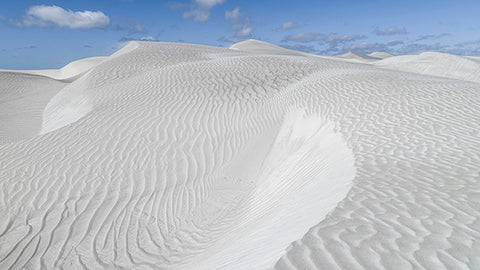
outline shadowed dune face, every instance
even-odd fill
[[[66,84],[52,79],[40,76],[27,74],[0,71],[0,145],[17,141],[33,137],[40,132],[42,125],[42,117],[43,111],[47,104]]]
[[[0,146],[0,212],[5,218],[0,221],[0,268],[139,269],[260,269],[275,267],[281,269],[389,268],[414,266],[420,268],[473,267],[479,232],[477,224],[479,212],[470,202],[478,193],[478,116],[479,84],[385,70],[374,67],[312,57],[275,54],[260,43],[246,44],[237,50],[182,44],[140,42],[131,44],[66,86],[50,100],[43,113],[43,133],[30,139]]]

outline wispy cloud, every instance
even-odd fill
[[[29,7],[24,15],[22,15],[20,19],[9,19],[3,18],[2,20],[19,27],[29,27],[33,26],[42,27],[65,27],[73,29],[77,29],[104,28],[110,25],[110,18],[100,11],[78,11],[66,10],[57,6],[38,5]]]
[[[455,46],[462,47],[473,45],[480,45],[480,38],[475,40],[462,42],[455,44]]]
[[[380,51],[389,51],[389,47],[385,44],[381,43],[373,43],[361,42],[363,43],[353,44],[349,49],[349,51],[357,51],[368,54],[369,53]]]
[[[400,34],[406,34],[408,33],[405,28],[395,27],[389,27],[385,29],[381,29],[377,27],[376,29],[375,27],[374,33],[379,36],[395,35]]]
[[[129,20],[113,24],[113,29],[121,31],[127,31],[127,32],[132,34],[139,33],[147,33],[147,31],[144,27],[140,22],[129,19]]]
[[[438,43],[431,44],[412,42],[414,43],[401,43],[396,41],[385,43],[366,43],[366,42],[345,46],[339,50],[339,54],[347,52],[351,50],[357,51],[366,54],[378,51],[382,51],[392,53],[396,55],[406,55],[419,54],[425,52],[441,52],[459,55],[470,55],[480,51],[480,40],[477,40],[478,47],[474,46],[471,46],[463,48],[458,44],[453,47],[449,45]]]
[[[207,22],[210,18],[210,10],[215,6],[224,3],[225,0],[196,0],[190,4],[185,4],[177,2],[171,2],[166,5],[171,9],[183,9],[184,11],[182,17],[185,19],[191,19],[195,22]]]
[[[30,46],[15,48],[18,50],[33,49],[37,49],[38,47],[34,45],[30,45]]]
[[[297,44],[294,45],[284,44],[279,45],[284,48],[293,50],[306,52],[309,53],[315,53],[319,51],[315,48],[315,47],[311,45]]]
[[[386,44],[387,46],[392,47],[402,45],[404,44],[404,41],[400,40],[393,40],[395,41],[391,41]]]
[[[340,35],[336,33],[331,33],[327,34],[316,32],[309,32],[307,33],[299,33],[286,36],[283,41],[286,42],[313,43],[319,44],[318,49],[312,46],[310,47],[303,47],[295,45],[292,45],[292,48],[297,47],[297,50],[306,51],[306,52],[324,54],[337,54],[342,51],[342,48],[351,43],[363,39],[367,37],[363,35],[351,34],[346,34]]]
[[[422,35],[417,38],[416,41],[431,40],[439,39],[445,37],[451,36],[452,35],[447,33],[443,33],[441,34],[436,34],[438,35],[430,34]]]
[[[119,40],[120,42],[137,41],[158,41],[158,39],[152,36],[142,36],[144,37],[136,38],[128,37],[124,37]]]
[[[441,43],[429,44],[417,43],[413,43],[404,46],[396,50],[395,49],[396,54],[401,54],[399,55],[406,54],[418,54],[424,52],[432,51],[437,52],[446,52],[450,49],[448,45],[440,44]]]
[[[317,32],[311,32],[307,33],[300,33],[289,35],[285,37],[284,41],[293,41],[307,43],[315,41],[322,41],[325,39],[325,35]]]
[[[288,21],[290,22],[286,22],[282,24],[281,29],[284,30],[288,30],[300,27],[300,25],[292,21]]]
[[[219,39],[218,41],[221,41],[235,43],[252,37],[254,29],[252,24],[252,20],[249,16],[245,14],[240,12],[240,8],[236,6],[236,8],[230,11],[225,11],[225,19],[231,23],[230,28],[231,30],[235,31],[235,36],[226,38],[224,37]]]
[[[456,49],[454,53],[462,55],[480,55],[480,38],[477,39],[468,41],[466,41],[455,44],[456,48]]]
[[[311,32],[307,33],[300,33],[289,35],[285,37],[284,41],[293,41],[305,43],[314,42],[335,43],[346,42],[353,41],[365,38],[365,36],[361,35],[339,35],[335,33],[326,34],[315,32]]]

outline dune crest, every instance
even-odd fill
[[[368,54],[368,56],[378,58],[383,59],[391,57],[394,57],[395,55],[390,53],[384,52],[375,52]]]
[[[364,54],[356,51],[348,51],[350,52],[340,55],[339,55],[335,57],[351,60],[366,62],[376,61],[381,59],[381,58],[369,55]]]
[[[108,57],[91,57],[74,61],[59,69],[32,70],[21,70],[17,71],[5,70],[0,70],[0,72],[12,72],[26,74],[44,76],[55,80],[67,82],[71,82],[78,78],[85,73],[100,63]]]
[[[351,51],[345,54],[336,56],[331,58],[349,62],[367,64],[373,65],[377,67],[401,71],[454,79],[476,82],[480,82],[480,61],[475,57],[451,55],[451,54],[435,52],[425,52],[418,55],[400,55],[398,56],[384,52],[376,52],[366,55],[355,51]]]
[[[249,52],[256,53],[264,54],[285,55],[290,55],[303,56],[308,54],[301,52],[284,48],[265,42],[257,40],[252,39],[244,41],[233,44],[230,48],[231,49]]]
[[[435,52],[427,52],[417,55],[409,55],[390,57],[377,62],[374,65],[385,68],[436,76],[462,80],[480,83],[480,62],[467,57]]]

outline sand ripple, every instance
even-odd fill
[[[61,82],[62,89],[44,106],[42,129],[24,139],[0,145],[0,269],[266,269],[343,269],[474,268],[480,266],[479,183],[480,144],[478,128],[480,121],[479,84],[379,69],[375,67],[288,53],[267,52],[269,47],[252,50],[250,45],[235,50],[183,44],[134,42],[69,83]]]

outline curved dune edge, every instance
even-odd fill
[[[92,57],[78,60],[70,63],[60,69],[31,70],[0,70],[0,72],[11,72],[25,74],[42,76],[50,78],[55,80],[67,82],[71,82],[78,78],[92,68],[99,64],[103,61],[109,57]]]
[[[93,110],[93,105],[91,100],[85,92],[86,82],[88,82],[88,78],[84,79],[81,78],[73,83],[65,87],[50,100],[45,107],[42,114],[42,122],[40,134],[45,134],[73,123],[79,120]]]
[[[249,194],[237,211],[237,221],[220,242],[207,250],[189,268],[194,269],[265,269],[272,266],[285,252],[285,248],[295,239],[302,237],[308,229],[317,224],[344,198],[350,188],[355,175],[354,156],[340,134],[334,131],[334,125],[314,115],[307,115],[301,110],[288,113],[268,153],[265,157],[258,174],[254,190]],[[244,166],[245,170],[251,166]]]
[[[73,123],[79,120],[93,110],[95,103],[99,103],[104,100],[95,99],[95,94],[88,89],[96,86],[91,83],[91,77],[89,77],[87,72],[102,63],[121,56],[130,53],[139,47],[139,42],[132,41],[115,53],[108,57],[101,57],[89,58],[71,63],[62,69],[69,70],[62,72],[68,74],[76,80],[67,86],[50,100],[44,110],[40,134],[45,134]],[[87,73],[85,77],[81,76]]]
[[[49,101],[65,87],[66,83],[54,80],[46,77],[21,73],[9,72],[0,72],[0,145],[15,142],[34,137],[40,133],[42,126],[42,122],[43,112]]]
[[[12,142],[30,138],[34,136],[48,132],[73,122],[79,119],[92,109],[89,107],[85,108],[85,103],[80,102],[83,106],[76,104],[74,94],[69,91],[68,88],[78,89],[78,84],[73,83],[109,57],[93,57],[75,61],[70,63],[61,69],[43,70],[0,70],[0,79],[3,83],[0,87],[0,122],[3,122],[0,128],[0,144]],[[50,112],[53,106],[58,115],[54,116]],[[3,121],[2,115],[9,115],[7,120]],[[53,117],[56,121],[48,121]]]

